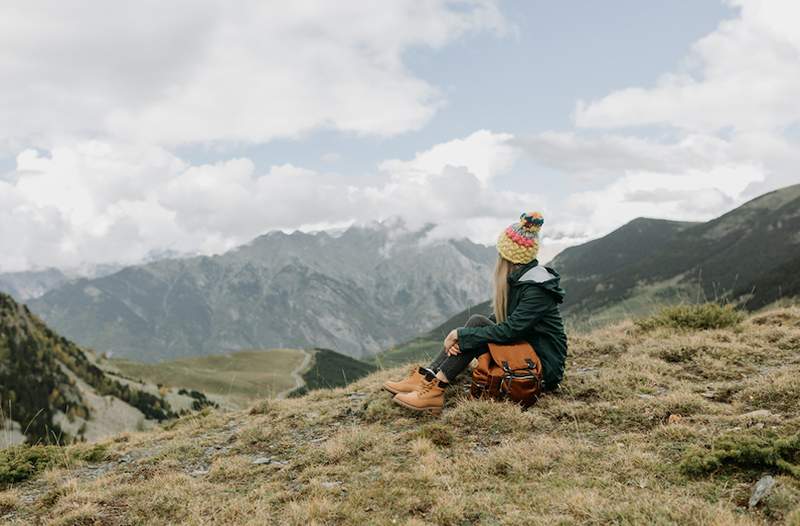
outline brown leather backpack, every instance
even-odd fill
[[[524,407],[528,407],[534,404],[542,391],[542,376],[541,361],[532,346],[526,342],[510,344],[488,344],[490,351],[478,357],[478,364],[472,371],[471,395],[476,398],[504,400],[509,400],[518,403]]]

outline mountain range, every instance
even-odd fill
[[[465,240],[429,240],[430,226],[417,230],[408,229],[399,221],[351,227],[335,236],[330,233],[271,232],[222,255],[169,259],[128,267],[104,277],[67,281],[28,303],[31,309],[59,332],[85,346],[130,359],[150,361],[258,348],[330,348],[354,357],[365,357],[435,326],[449,316],[489,295],[489,273],[496,256],[494,249]]]

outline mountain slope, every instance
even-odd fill
[[[49,329],[24,306],[17,303],[8,295],[0,293],[0,405],[4,419],[0,417],[0,436],[5,438],[4,442],[32,441],[59,442],[98,438],[174,417],[191,399],[172,394],[168,397],[152,387],[112,377],[97,366],[95,357]]]
[[[465,241],[426,241],[428,229],[410,231],[395,222],[352,228],[339,235],[271,232],[220,256],[165,260],[127,268],[99,279],[72,281],[31,302],[31,308],[56,329],[83,344],[124,357],[147,361],[255,348],[328,347],[352,356],[365,356],[428,329],[460,310],[488,295],[488,274],[495,257],[493,249]]]
[[[794,185],[763,195],[713,220],[703,223],[680,223],[640,218],[602,238],[580,246],[566,249],[552,260],[551,265],[562,273],[562,284],[568,293],[562,312],[575,323],[624,317],[625,312],[613,312],[626,303],[635,310],[660,302],[746,299],[749,307],[765,305],[778,297],[800,296],[794,263],[800,256],[800,185]]]
[[[712,524],[727,525],[796,524],[800,517],[800,382],[800,309],[794,307],[757,314],[737,325],[713,330],[690,330],[700,318],[674,327],[627,323],[573,337],[564,386],[524,412],[511,404],[469,400],[463,393],[464,383],[451,386],[441,419],[415,415],[393,403],[380,386],[385,379],[405,374],[401,368],[380,372],[339,390],[320,390],[299,399],[266,400],[245,411],[230,413],[211,411],[180,420],[163,431],[130,434],[98,445],[94,460],[74,463],[0,493],[6,520],[13,524],[47,523],[57,520],[64,524],[355,524]],[[773,477],[776,485],[755,507],[747,508],[754,484],[766,473]],[[9,460],[48,452],[24,450],[5,455]],[[70,447],[60,454],[72,458],[78,454]]]

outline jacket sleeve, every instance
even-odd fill
[[[529,327],[534,323],[554,304],[554,300],[540,287],[531,285],[526,287],[521,293],[521,297],[517,306],[504,322],[493,325],[474,327],[462,327],[457,330],[459,346],[465,349],[475,348],[488,343],[513,343],[519,341]]]

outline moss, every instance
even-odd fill
[[[698,448],[690,450],[685,456],[681,464],[681,469],[686,475],[699,476],[720,472],[730,472],[736,470],[747,470],[755,473],[773,469],[800,478],[800,466],[794,463],[800,458],[800,433],[788,437],[743,435],[729,435],[717,440],[710,449]]]
[[[699,330],[718,329],[732,327],[739,324],[745,317],[744,313],[737,310],[730,304],[722,305],[715,303],[704,303],[695,305],[678,305],[666,307],[653,316],[635,321],[636,326],[643,331],[647,331],[659,328],[669,328],[691,330]]]

